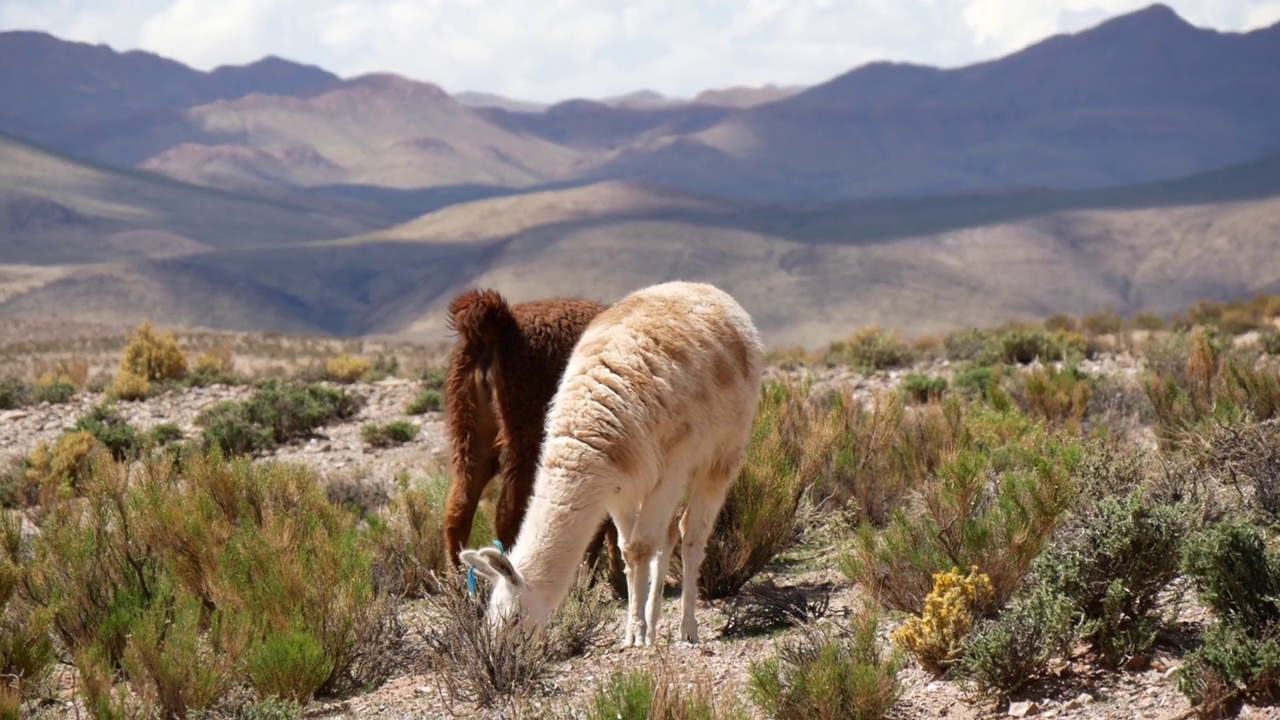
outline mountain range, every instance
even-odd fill
[[[570,292],[610,300],[640,285],[676,277],[711,279],[741,296],[774,343],[814,344],[873,320],[918,334],[969,324],[1100,309],[1171,311],[1196,299],[1280,290],[1280,69],[1280,24],[1241,34],[1195,28],[1159,4],[1076,33],[1054,36],[1006,57],[955,69],[875,62],[811,87],[715,88],[683,100],[648,92],[543,105],[478,93],[450,95],[436,85],[383,73],[348,78],[279,58],[201,72],[152,54],[69,42],[35,32],[0,32],[0,94],[24,100],[0,108],[0,313],[132,322],[145,314],[160,323],[432,339],[444,336],[442,311],[452,293],[471,285],[495,286],[517,299]]]

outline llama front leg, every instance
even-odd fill
[[[657,625],[660,618],[664,593],[669,570],[670,559],[680,538],[679,515],[673,514],[667,533],[665,544],[660,548],[653,561],[654,568],[647,605],[647,624],[651,640],[657,641]]]
[[[696,614],[696,605],[700,567],[705,555],[705,547],[732,480],[737,474],[736,468],[730,473],[721,468],[714,468],[694,489],[681,524],[682,542],[682,616],[681,639],[691,643],[699,642]]]
[[[653,548],[649,543],[642,542],[630,542],[624,546],[623,553],[628,575],[628,622],[624,645],[638,647],[650,644],[650,634],[652,630],[647,621],[646,600],[650,596],[648,591],[651,579],[653,556]]]
[[[618,534],[618,544],[623,560],[624,567],[623,572],[625,576],[627,586],[628,608],[624,632],[623,647],[630,647],[635,639],[637,628],[634,619],[640,616],[640,605],[642,596],[637,590],[637,580],[635,566],[627,552],[638,514],[635,510],[618,514],[610,513]]]

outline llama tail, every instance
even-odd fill
[[[478,360],[484,348],[496,341],[502,325],[514,322],[510,306],[498,291],[477,289],[464,292],[451,301],[448,311],[447,324],[450,330],[455,331],[459,337],[459,344],[463,351],[474,355]]]
[[[487,379],[487,371],[506,326],[513,326],[515,321],[508,303],[498,292],[491,290],[470,290],[459,295],[450,303],[447,319],[448,327],[457,333],[458,337],[446,380],[447,415],[452,444],[450,489],[445,511],[444,538],[449,557],[457,564],[457,553],[467,540],[478,502],[485,486],[494,473],[496,457],[497,422],[492,405],[492,390]]]

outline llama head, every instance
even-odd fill
[[[551,610],[550,605],[535,592],[530,591],[525,579],[512,563],[510,559],[496,548],[487,547],[479,550],[464,550],[459,553],[459,559],[491,582],[493,586],[488,612],[490,622],[497,623],[519,612],[521,620],[539,628],[546,626]]]

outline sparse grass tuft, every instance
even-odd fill
[[[616,672],[594,693],[587,719],[595,720],[744,720],[750,716],[746,709],[739,704],[731,693],[721,692],[719,700],[708,682],[697,682],[689,686],[687,680],[676,677],[663,666],[656,671],[646,668],[624,672]],[[686,685],[690,689],[682,689],[680,685]]]
[[[443,407],[443,396],[440,390],[431,388],[425,388],[420,390],[410,402],[405,406],[405,413],[409,415],[421,415],[427,412],[439,412]]]

